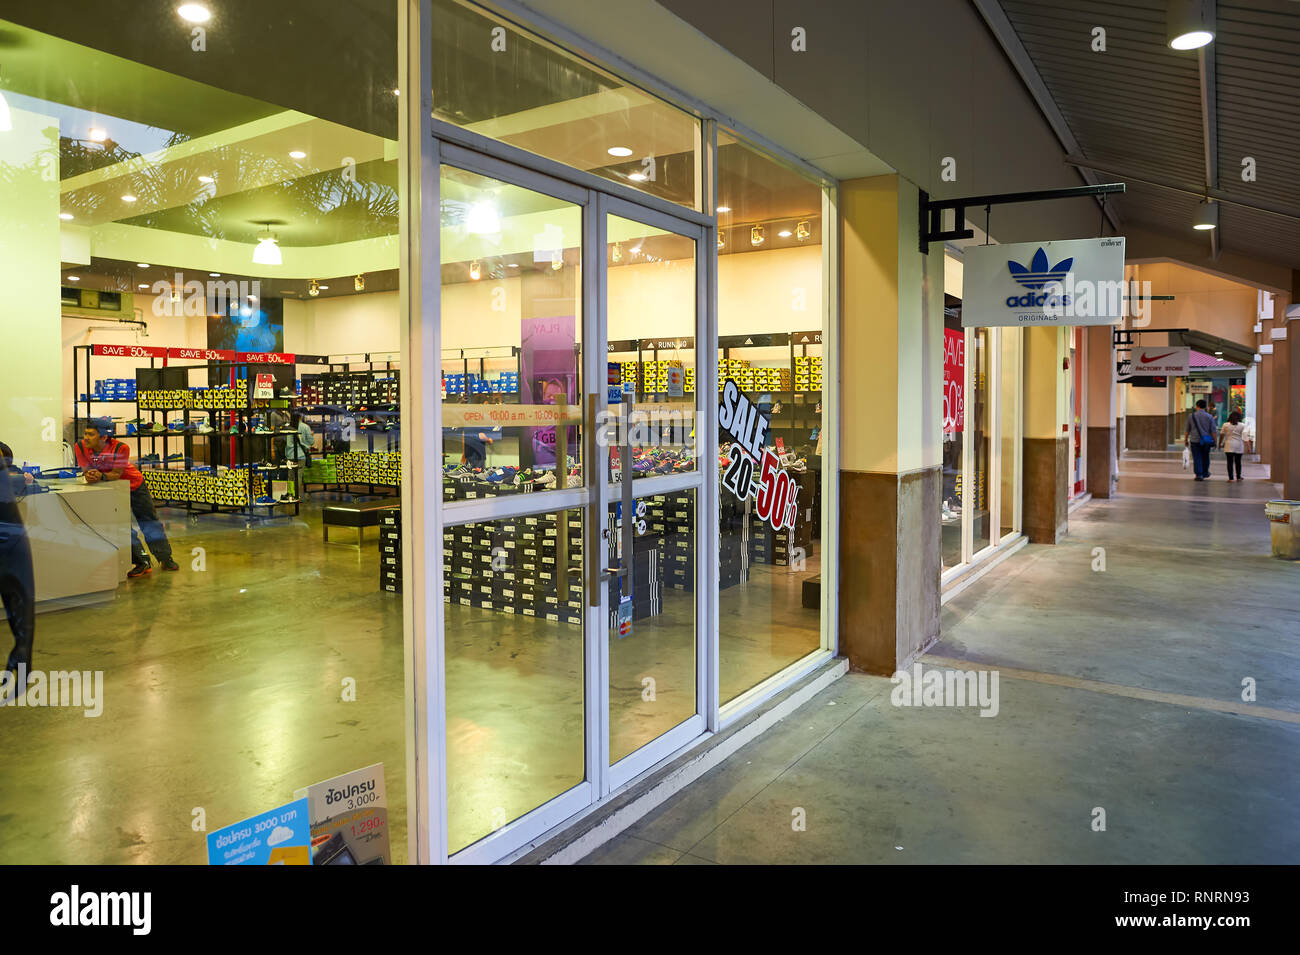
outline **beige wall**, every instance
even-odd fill
[[[1132,267],[1132,276],[1140,282],[1150,282],[1152,295],[1174,295],[1174,302],[1151,302],[1150,324],[1135,327],[1143,329],[1180,328],[1194,329],[1249,346],[1257,340],[1252,329],[1257,317],[1258,301],[1256,288],[1178,264],[1161,262],[1139,264]]]
[[[1029,438],[1057,438],[1069,436],[1064,427],[1071,419],[1072,413],[1068,407],[1069,372],[1062,368],[1063,358],[1068,355],[1067,334],[1072,329],[1057,327],[1032,327],[1024,329],[1025,338],[1024,353],[1025,374],[1024,393],[1025,408],[1024,437]]]
[[[1128,391],[1126,407],[1126,414],[1130,416],[1162,416],[1169,413],[1170,394],[1168,388],[1158,388],[1136,387],[1129,385],[1123,385]]]

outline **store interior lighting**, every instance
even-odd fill
[[[181,5],[177,8],[177,12],[180,17],[188,22],[195,23],[205,23],[211,18],[211,12],[207,7],[201,4],[193,3],[186,3]]]
[[[796,224],[795,235],[799,241],[803,241],[809,238],[811,234],[810,224],[808,220],[802,220]]]
[[[469,276],[472,281],[479,281],[481,278],[481,266],[479,260],[473,260],[470,265],[469,270]]]
[[[272,265],[277,266],[282,264],[282,254],[278,244],[278,238],[270,231],[269,227],[259,234],[259,241],[253,253],[253,263],[261,265]]]
[[[1208,45],[1214,38],[1214,26],[1210,21],[1204,0],[1169,0],[1167,12],[1167,36],[1168,44],[1172,49],[1180,51],[1194,50]]]
[[[754,225],[751,230],[751,244],[755,247],[761,246],[764,242],[766,238],[765,229],[759,225]]]
[[[479,201],[471,205],[466,216],[465,225],[467,231],[474,234],[496,234],[500,232],[500,217],[494,204],[486,201]]]
[[[317,280],[313,279],[309,283],[308,294],[312,297],[317,297],[319,294],[319,286]]]
[[[365,290],[366,284],[365,278],[363,274],[357,274],[354,279],[354,291],[361,292]]]

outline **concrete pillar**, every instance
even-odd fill
[[[840,473],[839,644],[854,668],[887,675],[908,664],[939,636],[943,310],[943,253],[936,245],[927,257],[918,251],[917,188],[894,175],[842,182],[838,191],[841,217],[841,319],[840,335],[842,415]]]
[[[1117,455],[1116,419],[1118,415],[1117,386],[1115,382],[1116,356],[1113,341],[1114,328],[1110,326],[1093,326],[1084,330],[1088,356],[1086,385],[1088,431],[1086,472],[1088,489],[1094,498],[1109,498],[1113,491],[1113,477],[1117,469]]]
[[[1068,354],[1067,327],[1034,327],[1025,329],[1023,491],[1022,528],[1029,541],[1036,543],[1056,543],[1067,531],[1070,467],[1069,411],[1067,401],[1065,359]]]
[[[1275,303],[1274,319],[1270,328],[1286,330],[1287,339],[1268,340],[1273,346],[1273,353],[1264,359],[1264,363],[1270,366],[1271,380],[1271,391],[1268,462],[1272,481],[1286,485],[1289,460],[1290,431],[1292,427],[1291,401],[1300,398],[1300,393],[1293,393],[1291,388],[1292,370],[1291,329],[1285,319],[1285,313],[1289,302],[1284,296]]]
[[[1293,270],[1293,288],[1290,300],[1279,304],[1280,311],[1275,313],[1278,319],[1274,324],[1287,330],[1287,338],[1275,342],[1275,398],[1274,407],[1277,420],[1273,429],[1279,445],[1276,456],[1280,466],[1274,473],[1273,480],[1282,483],[1284,497],[1291,500],[1300,500],[1300,414],[1296,414],[1296,403],[1300,401],[1300,344],[1295,340],[1300,331],[1300,322],[1286,321],[1286,311],[1291,301],[1300,301],[1300,270]]]

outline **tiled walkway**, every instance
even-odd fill
[[[1028,546],[944,606],[941,640],[924,660],[925,666],[999,670],[998,714],[982,719],[977,708],[893,706],[887,678],[851,674],[586,860],[593,863],[1300,863],[1300,565],[1270,558],[1264,502],[1278,493],[1255,465],[1241,484],[1226,484],[1220,458],[1213,482],[1194,483],[1174,459],[1125,460],[1118,497],[1085,505],[1070,516],[1070,535],[1058,546]],[[1243,701],[1243,681],[1254,681],[1255,701]]]

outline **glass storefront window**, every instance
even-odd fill
[[[771,418],[772,431],[767,444],[779,453],[780,466],[797,488],[798,513],[794,528],[777,531],[758,517],[755,497],[740,500],[726,488],[721,488],[719,571],[720,700],[726,702],[822,645],[820,593],[826,535],[822,514],[824,411],[825,307],[822,301],[822,188],[720,130],[718,158],[718,386],[731,378],[748,400]],[[726,440],[718,451],[725,468],[731,444]]]
[[[990,497],[990,482],[992,478],[991,442],[993,430],[990,384],[991,347],[992,329],[976,327],[970,339],[973,350],[971,382],[972,397],[971,412],[971,425],[972,479],[968,494],[972,533],[972,552],[977,553],[994,542]]]
[[[432,0],[432,26],[434,77],[433,101],[435,118],[684,206],[699,210],[701,124],[695,118],[498,17],[450,0]]]
[[[582,207],[538,192],[445,165],[441,175],[442,367],[444,501],[464,500],[477,484],[487,481],[503,494],[562,489],[582,485],[580,375]]]
[[[390,863],[407,860],[402,539],[410,519],[395,508],[413,462],[403,460],[399,222],[396,6],[325,2],[305,17],[266,6],[226,5],[203,35],[168,3],[130,12],[114,4],[6,4],[0,34],[7,123],[0,127],[0,283],[13,306],[0,314],[0,337],[9,355],[1,397],[3,568],[22,565],[21,586],[3,595],[19,621],[11,663],[32,671],[81,670],[103,685],[96,719],[0,720],[0,748],[51,757],[7,765],[2,812],[12,832],[59,831],[59,839],[8,841],[5,862],[202,863],[208,859],[203,832],[190,830],[190,807],[202,807],[208,833],[292,801],[296,790],[382,762],[387,803],[366,829],[382,829]],[[377,842],[347,842],[355,862],[373,862]]]
[[[966,404],[966,335],[960,320],[960,299],[947,294],[945,309],[943,385],[941,560],[943,569],[954,567],[963,562],[962,514],[964,503],[963,462]]]

